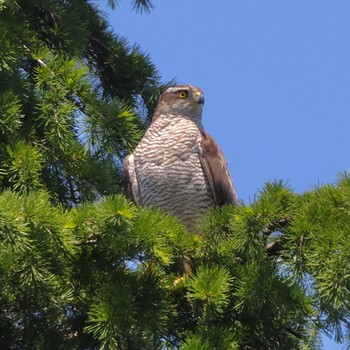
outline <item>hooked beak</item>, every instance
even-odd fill
[[[200,104],[204,105],[205,101],[204,95],[202,93],[198,92],[197,94],[197,98],[198,104]]]

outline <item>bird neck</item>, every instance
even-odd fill
[[[151,126],[155,127],[159,127],[163,128],[168,126],[172,126],[185,123],[190,123],[196,125],[196,126],[200,131],[204,130],[202,122],[202,117],[200,116],[186,116],[174,114],[166,114],[160,113],[162,114],[156,114],[153,118],[151,125]]]

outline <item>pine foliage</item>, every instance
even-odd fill
[[[121,159],[135,147],[142,134],[143,126],[154,109],[154,103],[161,87],[158,73],[147,55],[142,53],[139,47],[129,45],[126,40],[118,37],[110,30],[106,21],[93,4],[87,1],[57,1],[53,0],[39,1],[9,1],[2,5],[0,16],[1,29],[0,40],[0,123],[1,187],[27,192],[34,189],[45,189],[52,194],[52,201],[69,206],[99,198],[103,195],[120,192],[120,175]]]
[[[178,220],[160,211],[136,207],[123,196],[121,188],[121,160],[137,145],[162,87],[158,74],[149,57],[111,32],[106,21],[92,2],[55,0],[10,0],[0,3],[0,239],[0,349],[177,349],[182,350],[319,349],[321,334],[327,334],[349,345],[350,313],[350,252],[350,174],[340,174],[334,185],[319,187],[299,195],[281,181],[267,183],[249,205],[228,206],[214,209],[204,217],[200,227],[200,235],[188,232]],[[133,1],[131,5],[148,12],[154,5],[148,1]],[[176,264],[180,261],[191,262],[192,272],[183,274]]]
[[[336,186],[325,186],[301,195],[296,195],[281,183],[267,184],[251,206],[227,207],[214,210],[203,220],[203,236],[189,235],[179,222],[163,213],[134,207],[122,195],[105,197],[101,202],[89,203],[71,210],[52,205],[46,192],[39,191],[20,194],[5,190],[0,197],[1,267],[1,294],[2,306],[1,323],[2,345],[9,348],[48,348],[161,349],[313,349],[317,348],[320,332],[335,333],[342,340],[346,340],[349,318],[349,255],[347,243],[349,239],[350,176],[342,175]],[[182,256],[191,256],[197,268],[190,276],[182,278],[172,269],[173,261]],[[271,255],[268,247],[271,240],[280,242],[281,246],[277,254]]]

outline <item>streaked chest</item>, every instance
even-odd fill
[[[158,122],[149,129],[136,149],[134,153],[139,167],[150,165],[153,166],[163,166],[167,168],[176,168],[181,164],[195,161],[195,158],[199,158],[201,151],[200,146],[201,134],[199,128],[192,121],[178,117],[174,117]]]
[[[190,194],[193,195],[192,191],[208,191],[208,182],[202,166],[201,157],[201,132],[197,125],[187,119],[175,117],[171,119],[165,120],[154,125],[149,129],[140,143],[134,152],[135,160],[135,168],[140,187],[141,193],[144,198],[150,198],[149,195],[145,197],[145,192],[152,193],[151,197],[167,196],[171,193],[186,196]],[[156,200],[149,199],[152,203]]]

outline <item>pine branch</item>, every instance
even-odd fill
[[[107,46],[98,39],[96,37],[92,36],[90,36],[90,40],[93,42],[94,42],[106,51],[108,52],[117,59],[119,59],[118,53],[117,55],[114,51],[113,51]]]
[[[282,326],[286,332],[287,332],[299,339],[304,339],[304,336],[300,333],[291,328],[290,326],[286,325],[282,325]]]
[[[97,239],[96,235],[92,235],[87,238],[79,242],[76,242],[75,245],[78,246],[88,245],[92,246],[93,245],[97,245],[98,241],[98,237]]]
[[[266,245],[266,249],[268,256],[275,256],[279,254],[282,249],[283,248],[282,243],[279,239],[278,241],[271,242]]]
[[[272,223],[267,227],[262,230],[262,232],[263,234],[268,236],[272,233],[281,230],[289,225],[292,219],[291,217],[283,217],[285,218],[281,218],[276,221]]]
[[[281,218],[274,222],[270,225],[262,230],[263,234],[267,236],[275,232],[280,231],[287,227],[290,223],[292,219],[293,218],[289,217],[287,218]],[[283,248],[282,240],[280,239],[273,242],[271,242],[266,245],[266,249],[268,256],[274,256],[278,255]]]
[[[33,56],[32,51],[27,45],[28,44],[22,43],[23,48],[29,53],[31,58],[38,63],[39,66],[46,67],[47,69],[47,67],[46,63],[39,58]],[[28,73],[30,73],[29,71]]]

